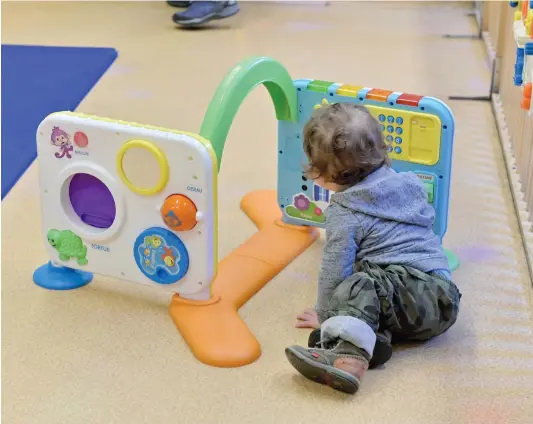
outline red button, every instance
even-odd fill
[[[416,107],[419,105],[419,101],[423,98],[423,96],[408,94],[404,93],[400,95],[396,101],[397,104],[411,106]]]

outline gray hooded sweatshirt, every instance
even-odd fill
[[[434,209],[428,203],[425,187],[418,177],[412,172],[398,173],[388,166],[382,166],[359,183],[345,190],[332,195],[331,202],[325,212],[326,222],[326,239],[319,279],[317,310],[319,317],[326,311],[332,295],[337,286],[354,273],[355,262],[365,260],[381,266],[393,265],[403,265],[412,267],[427,273],[434,271],[449,273],[448,261],[443,251],[439,237],[434,234],[432,228],[435,217]]]

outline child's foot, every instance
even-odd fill
[[[177,24],[186,27],[192,27],[199,26],[215,19],[221,19],[229,17],[238,13],[240,9],[237,1],[194,1],[185,12],[174,14],[173,21]]]
[[[186,8],[190,6],[192,2],[190,1],[176,1],[168,0],[167,3],[168,4],[173,7],[182,8]]]
[[[376,343],[374,348],[373,355],[369,363],[369,368],[374,368],[382,365],[389,361],[392,355],[391,334],[387,329],[382,333],[376,333]],[[308,341],[308,348],[318,348],[321,340],[321,334],[320,329],[315,329],[310,333]]]
[[[307,378],[318,383],[327,385],[337,390],[352,394],[356,393],[359,388],[361,379],[369,365],[368,356],[363,350],[345,341],[338,339],[332,343],[328,342],[328,345],[323,348],[314,348],[308,349],[298,346],[294,346],[286,348],[285,352],[288,359],[295,369]]]

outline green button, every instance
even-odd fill
[[[424,182],[424,185],[426,189],[428,197],[428,201],[429,203],[433,203],[434,193],[434,186],[432,183]]]
[[[335,83],[331,82],[318,80],[315,80],[310,83],[307,87],[308,90],[322,93],[326,93],[328,92],[328,88]]]

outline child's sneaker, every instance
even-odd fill
[[[352,394],[356,393],[359,388],[361,379],[368,368],[369,364],[368,358],[369,356],[366,352],[343,340],[337,338],[337,340],[323,344],[324,348],[312,348],[308,349],[298,346],[294,346],[286,348],[285,352],[289,361],[294,367],[298,371],[307,378],[318,383],[327,385],[337,390]]]
[[[192,2],[190,1],[178,1],[168,0],[167,3],[169,5],[173,7],[182,8],[186,8],[190,6]]]
[[[237,1],[193,1],[186,11],[173,14],[173,21],[177,24],[186,27],[192,27],[199,26],[213,20],[226,18],[236,14],[240,9]]]
[[[392,355],[391,333],[386,329],[383,333],[379,332],[376,335],[376,343],[374,348],[373,355],[369,362],[369,368],[371,369],[383,365],[391,359]],[[321,339],[321,333],[320,329],[315,329],[310,333],[308,341],[308,348],[315,348],[319,347]]]

